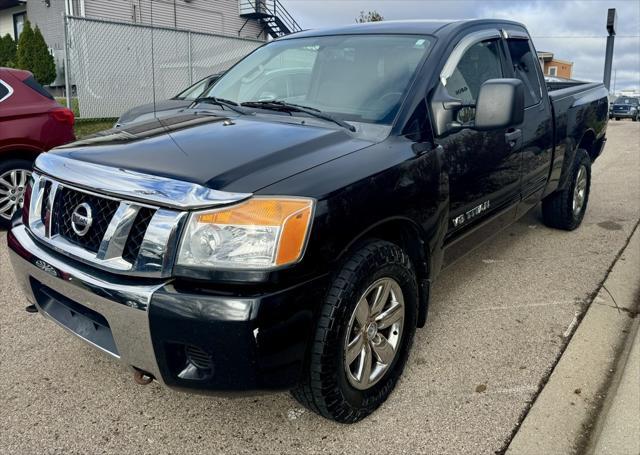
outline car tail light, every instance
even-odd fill
[[[57,121],[73,126],[75,122],[75,117],[73,113],[70,109],[64,108],[57,108],[49,112],[51,117]]]

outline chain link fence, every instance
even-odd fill
[[[75,17],[65,17],[66,40],[65,45],[67,76],[70,86],[75,86],[80,118],[104,118],[117,117],[127,110],[138,105],[171,98],[195,82],[209,75],[226,70],[240,59],[264,43],[263,41],[149,26]]]

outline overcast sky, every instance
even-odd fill
[[[280,0],[303,28],[308,29],[353,23],[361,11],[377,10],[386,20],[415,19],[443,19],[504,18],[518,21],[527,25],[537,50],[551,51],[558,58],[574,62],[573,77],[580,80],[602,81],[606,40],[606,14],[608,8],[615,7],[618,12],[618,23],[613,68],[617,70],[616,89],[640,88],[640,0],[480,0],[326,0]]]

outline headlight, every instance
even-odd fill
[[[235,269],[268,269],[297,262],[302,256],[310,228],[314,203],[310,198],[279,198],[255,197],[235,206],[207,211],[195,212],[191,215],[184,233],[179,250],[177,264],[183,266]]]

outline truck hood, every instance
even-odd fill
[[[138,122],[153,119],[154,113],[157,115],[166,116],[181,109],[186,108],[192,104],[194,100],[186,100],[171,99],[159,101],[155,104],[151,103],[138,106],[129,110],[121,115],[117,122],[118,125],[124,126],[135,121]]]
[[[243,116],[229,118],[194,111],[118,129],[108,130],[86,139],[58,148],[51,152],[72,159],[195,183],[217,190],[240,192],[254,192],[278,181],[316,166],[371,145],[372,141],[356,138],[345,129],[320,126],[304,125],[271,120],[262,116]]]

